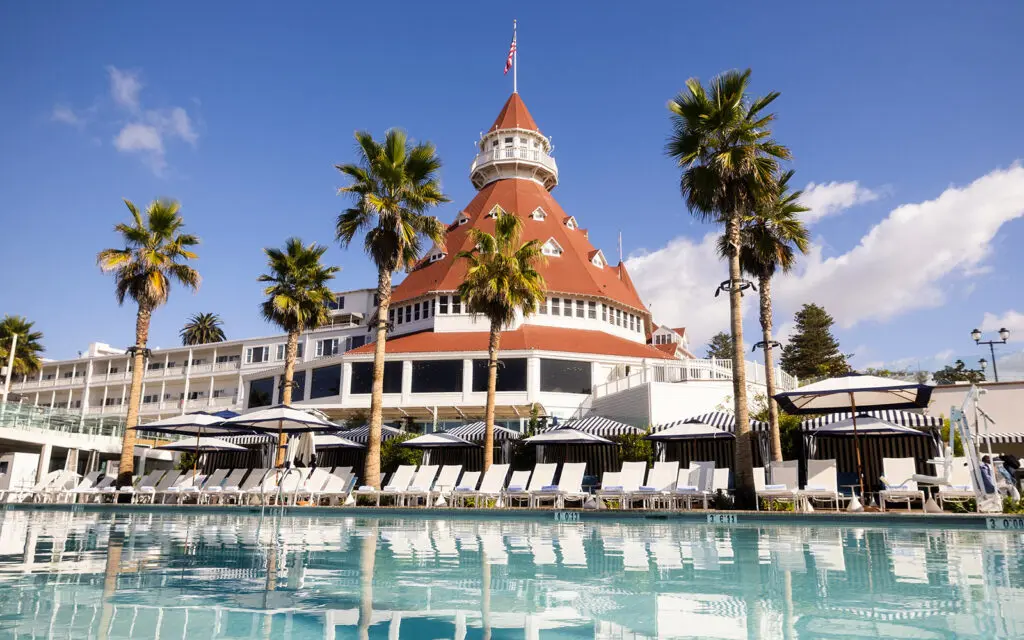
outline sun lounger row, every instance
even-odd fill
[[[698,503],[706,510],[720,493],[728,491],[730,470],[726,468],[716,469],[714,462],[693,461],[687,468],[680,468],[679,462],[657,462],[649,472],[644,462],[624,462],[620,472],[607,472],[603,475],[601,488],[595,494],[599,508],[615,507],[629,509],[638,506],[645,509],[668,509],[691,508]]]

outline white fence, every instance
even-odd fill
[[[596,385],[592,394],[598,398],[651,382],[660,382],[677,383],[693,381],[732,380],[732,361],[727,359],[688,359],[677,362],[649,364],[637,371],[631,369],[628,373],[624,371],[607,383]],[[764,366],[756,362],[746,361],[745,368],[748,383],[766,385],[766,380]],[[797,387],[797,379],[776,366],[774,371],[776,391],[787,391]]]

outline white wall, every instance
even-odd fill
[[[986,391],[980,396],[979,406],[996,422],[990,429],[994,433],[1024,432],[1024,382],[1009,382],[1007,383],[985,383],[979,386]],[[946,386],[937,386],[933,391],[928,410],[929,415],[949,417],[951,408],[961,406],[970,387],[969,385],[950,385]]]

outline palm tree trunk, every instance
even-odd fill
[[[140,304],[137,312],[135,349],[132,376],[124,435],[122,441],[122,446],[117,484],[118,488],[131,485],[133,481],[134,462],[133,458],[136,439],[136,432],[134,428],[138,425],[142,383],[145,371],[145,351],[148,340],[149,328],[152,310]],[[122,495],[126,498],[131,498],[126,494]]]
[[[488,380],[485,419],[485,433],[483,463],[483,471],[487,472],[493,461],[494,435],[495,405],[496,382],[500,341],[501,324],[491,321],[488,354]]]
[[[362,640],[367,640],[369,636],[369,629],[372,623],[373,603],[373,582],[378,536],[378,526],[374,520],[362,539],[360,547],[360,564],[359,573],[360,595],[357,624],[358,628],[358,637]]]
[[[285,360],[284,379],[282,384],[281,403],[285,405],[290,405],[292,401],[295,361],[297,356],[297,347],[299,335],[299,331],[289,331],[287,341],[285,355]],[[282,433],[279,436],[277,456],[276,457],[276,466],[281,467],[284,463],[287,441],[288,436]]]
[[[731,247],[729,258],[731,330],[734,341],[732,359],[732,374],[734,398],[734,413],[736,421],[736,432],[734,469],[736,488],[736,505],[741,508],[753,508],[755,496],[753,472],[749,415],[747,396],[742,325],[741,292],[739,288],[742,276],[739,259],[741,212],[738,208],[732,212],[727,221],[727,233]]]
[[[378,275],[378,303],[376,337],[371,395],[370,420],[364,471],[364,483],[368,486],[380,489],[380,456],[382,421],[383,384],[387,331],[387,321],[391,298],[391,274],[390,270],[380,269]]]
[[[773,325],[771,293],[771,278],[767,276],[760,276],[759,280],[760,290],[760,322],[762,329],[762,339],[764,343],[764,362],[766,379],[767,401],[771,443],[771,458],[775,463],[783,460],[779,424],[778,406],[774,399],[775,391],[774,368],[771,342]]]

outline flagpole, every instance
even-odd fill
[[[514,18],[513,42],[517,44],[513,53],[513,93],[517,93],[517,66],[518,46],[516,41],[517,39],[517,22]]]

